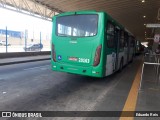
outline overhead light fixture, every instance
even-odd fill
[[[144,1],[146,0],[142,0],[142,3],[146,2]]]
[[[146,18],[145,14],[143,17],[144,18]]]

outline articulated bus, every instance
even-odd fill
[[[52,48],[51,52],[52,56],[51,61],[53,71],[67,72],[70,73],[83,75],[95,77],[102,77],[110,75],[123,68],[124,65],[126,65],[133,60],[134,53],[135,49],[135,45],[134,36],[127,30],[106,13],[105,12],[87,11],[76,11],[74,12],[68,12],[56,15],[53,18],[52,40],[51,44]]]

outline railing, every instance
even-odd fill
[[[159,70],[160,64],[160,54],[151,53],[147,53],[146,55],[145,53],[144,60],[142,68],[141,79],[139,89],[140,91],[142,88],[142,84],[144,73],[145,64],[146,65],[154,65],[154,68],[155,72],[154,70],[155,74],[155,82],[157,86],[159,84],[160,76],[160,68]]]

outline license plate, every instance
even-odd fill
[[[72,61],[78,61],[78,58],[74,57],[69,57],[69,60]]]

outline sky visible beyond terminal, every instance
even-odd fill
[[[29,38],[33,38],[34,37],[35,39],[39,38],[40,33],[41,31],[42,37],[43,38],[50,38],[51,36],[52,22],[50,21],[43,20],[39,18],[33,17],[28,15],[24,15],[24,14],[12,11],[1,8],[0,9],[0,29],[6,29],[6,26],[8,30],[19,31],[23,31],[28,30],[28,36]]]

